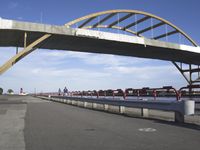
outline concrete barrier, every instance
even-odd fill
[[[108,111],[109,105],[108,104],[104,104],[104,110],[107,111]]]
[[[185,116],[184,121],[188,123],[196,124],[200,125],[200,116],[198,115],[192,115],[188,116]]]
[[[118,113],[116,114],[120,113],[120,106],[108,105],[107,111],[113,113]]]
[[[97,104],[96,102],[96,108],[94,109],[98,110],[102,110],[103,112],[104,108],[104,105],[102,104]]]
[[[142,109],[141,108],[137,108],[125,107],[124,110],[125,108],[124,113],[125,114],[129,116],[137,117],[141,117],[142,115]]]
[[[71,100],[67,100],[67,104],[70,104],[71,106],[72,102]]]
[[[77,101],[76,100],[72,100],[72,105],[76,105],[75,106],[77,105]]]
[[[80,101],[78,101],[77,104],[77,106],[82,107],[84,107],[84,102]]]
[[[150,118],[161,119],[167,120],[170,121],[175,120],[175,112],[167,111],[157,110],[149,109],[148,112],[149,110],[148,114]]]
[[[169,120],[174,120],[177,122],[184,122],[185,118],[186,115],[190,115],[194,114],[195,106],[195,105],[194,101],[189,100],[179,101],[172,101],[174,102],[166,101],[145,101],[139,100],[131,101],[125,100],[127,101],[119,100],[113,100],[89,98],[71,97],[51,96],[50,98],[48,97],[47,96],[46,99],[54,101],[61,102],[69,104],[76,106],[88,108],[90,109],[101,110],[114,113],[120,114],[124,114],[129,116],[146,117],[162,119]],[[39,97],[41,98],[45,98],[45,97]]]
[[[86,108],[94,109],[93,108],[93,103],[87,102],[87,104]]]

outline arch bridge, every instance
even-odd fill
[[[0,74],[2,74],[20,60],[33,51],[38,48],[64,50],[70,50],[74,51],[98,53],[110,54],[128,56],[147,58],[157,59],[171,61],[190,85],[200,82],[200,49],[196,43],[182,30],[170,22],[164,19],[149,13],[133,10],[109,10],[107,11],[99,12],[82,17],[67,23],[63,26],[49,25],[0,19],[0,46],[5,47],[17,47],[16,55],[3,64],[0,68]],[[23,47],[22,51],[18,51],[18,47]]]

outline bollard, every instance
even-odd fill
[[[195,102],[191,100],[184,100],[179,103],[181,103],[180,107],[180,111],[175,111],[175,122],[184,123],[184,115],[190,115],[194,114],[195,108]]]

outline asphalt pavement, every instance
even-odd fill
[[[167,149],[174,150],[179,150],[199,149],[200,145],[200,126],[188,124],[178,124],[173,122],[148,119],[134,118],[98,111],[77,107],[59,103],[51,102],[27,96],[10,96],[8,97],[0,97],[0,139],[5,139],[4,138],[5,134],[7,138],[3,142],[0,140],[0,149],[5,150],[11,149],[42,150],[81,150],[85,149],[90,150],[123,150],[121,149],[130,150],[138,149],[143,150],[163,150]],[[10,128],[6,128],[6,124],[15,124],[17,122],[18,126],[10,126]],[[6,104],[6,101],[13,101],[13,105],[11,102]],[[19,140],[15,141],[15,136]],[[8,122],[1,123],[6,120]],[[9,148],[9,143],[12,145]],[[16,104],[17,100],[19,103]]]

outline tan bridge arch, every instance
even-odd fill
[[[189,37],[186,33],[176,26],[170,22],[164,19],[152,14],[146,12],[134,10],[109,10],[107,11],[106,11],[90,14],[72,21],[65,24],[65,26],[70,26],[75,25],[75,24],[85,20],[78,28],[83,28],[87,29],[92,28],[113,28],[123,30],[137,35],[137,32],[127,29],[129,28],[140,23],[152,18],[156,19],[160,21],[161,22],[156,25],[151,27],[147,27],[146,29],[143,29],[144,33],[154,28],[156,28],[165,24],[170,26],[175,29],[173,33],[169,33],[165,35],[168,36],[169,36],[176,33],[180,33],[190,41],[194,46],[198,46],[193,39]],[[135,22],[133,22],[123,27],[113,26],[129,18],[134,15],[138,15],[136,14],[143,15],[144,15],[144,17]],[[117,20],[112,23],[111,24],[106,26],[102,26],[101,24],[111,18],[115,15],[119,14],[120,13],[127,13],[127,15],[126,15],[121,18],[119,18],[119,21]],[[107,13],[107,16],[91,26],[84,26],[96,18],[103,15],[106,15]],[[158,36],[155,38],[159,39]],[[141,36],[139,33],[138,36]],[[141,31],[138,32],[142,32],[142,29]],[[144,31],[145,30],[147,31]]]
[[[74,20],[65,24],[66,27],[72,27],[76,25],[76,29],[77,28],[89,29],[100,28],[107,28],[121,30],[132,34],[135,36],[143,36],[143,34],[150,31],[165,25],[166,26],[170,26],[173,30],[168,32],[167,30],[164,34],[161,34],[154,37],[151,38],[155,40],[156,40],[176,34],[180,34],[186,38],[192,45],[196,47],[198,46],[186,33],[176,26],[170,22],[164,19],[152,14],[141,11],[133,10],[107,10],[109,11],[104,11],[87,15],[83,17]],[[25,44],[24,49],[19,53],[15,56],[13,57],[2,66],[0,68],[0,74],[1,74],[11,67],[18,61],[24,57],[37,48],[39,44],[47,39],[53,35],[49,34],[46,34],[44,35],[43,35],[38,39],[32,43],[30,45],[26,46],[26,38],[24,38]],[[189,69],[183,69],[182,64],[183,63],[172,62],[176,67],[182,74],[189,84],[192,84],[196,82],[200,82],[199,72],[200,72],[199,66],[192,68],[192,64],[188,64]],[[143,22],[144,22],[150,19],[154,19],[159,22],[154,24],[148,25],[144,28],[138,31],[134,31],[131,27],[137,26]],[[123,26],[118,25],[136,15],[142,15],[142,18],[137,19],[127,22],[127,24],[123,24]],[[198,73],[198,78],[194,80],[192,78],[192,73]],[[109,24],[104,24],[105,22],[109,22]],[[120,14],[124,15],[119,17],[119,13]],[[80,25],[78,27],[77,24],[78,24]],[[116,17],[118,14],[118,18]],[[98,18],[103,17],[100,19]]]

